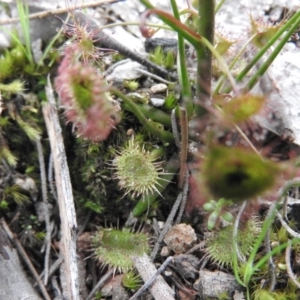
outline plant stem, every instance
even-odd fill
[[[168,128],[171,128],[171,120],[170,115],[169,115],[161,110],[149,105],[145,104],[137,104],[135,103],[139,110],[147,119],[151,119],[152,121],[157,122]],[[126,110],[131,112],[134,113],[134,112],[130,106],[124,102],[124,104],[122,104],[122,107]]]
[[[188,121],[187,112],[184,108],[180,107],[179,108],[180,119],[181,129],[181,140],[180,165],[179,184],[179,188],[182,189],[184,184],[185,177],[187,168],[188,145]]]
[[[195,108],[195,114],[199,117],[203,116],[207,112],[204,108],[206,104],[210,102],[211,94],[212,65],[212,52],[208,48],[202,44],[201,47],[196,48],[197,54],[197,97],[198,99]],[[199,13],[198,34],[206,39],[213,45],[214,41],[214,20],[215,0],[198,0]]]
[[[110,92],[115,95],[122,99],[135,115],[148,131],[154,135],[161,139],[162,142],[169,143],[174,143],[174,139],[173,135],[169,132],[160,129],[153,125],[145,116],[139,109],[139,107],[129,98],[122,93],[122,92],[115,88],[110,88]]]
[[[181,92],[183,100],[183,104],[187,112],[188,116],[192,117],[193,111],[193,106],[192,99],[191,86],[187,70],[184,39],[183,37],[179,32],[178,35],[178,54],[179,60],[177,70],[178,68],[179,79],[181,88]],[[171,0],[171,3],[173,11],[174,17],[180,21],[180,16],[178,11],[176,2],[175,0]]]
[[[17,3],[18,14],[20,19],[21,26],[24,37],[26,49],[26,51],[25,53],[30,64],[33,64],[33,57],[31,52],[31,48],[30,33],[29,22],[28,18],[29,14],[28,4],[24,4],[22,1],[18,0]]]
[[[255,34],[251,36],[243,46],[230,64],[229,67],[230,70],[232,70],[232,69],[239,60],[240,59],[242,55],[245,51],[247,47],[251,42],[256,35],[257,34]],[[214,96],[215,95],[219,94],[222,87],[226,78],[227,73],[224,73],[219,79],[216,85],[216,87],[213,92]]]

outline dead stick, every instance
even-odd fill
[[[62,249],[65,259],[67,279],[69,298],[73,300],[79,300],[79,293],[78,272],[76,254],[76,240],[77,226],[75,210],[69,171],[62,135],[62,130],[60,126],[57,110],[49,75],[47,79],[46,93],[48,102],[43,105],[43,112],[52,151],[54,165],[56,185],[62,230]]]
[[[165,281],[161,275],[159,275],[164,268],[158,271],[154,265],[151,261],[150,257],[145,254],[142,256],[137,256],[132,258],[135,266],[138,272],[144,281],[144,282],[148,282],[150,279],[150,285],[154,279],[153,283],[150,287],[150,291],[155,300],[174,300],[175,293]],[[166,266],[170,261],[171,258],[167,260]],[[135,297],[132,298],[135,299]]]

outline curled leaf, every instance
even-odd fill
[[[248,150],[240,148],[230,148],[222,146],[216,146],[209,150],[209,152],[203,163],[202,174],[206,186],[212,195],[217,198],[223,198],[235,200],[244,200],[258,195],[268,189],[275,183],[276,177],[280,170],[280,166],[275,163],[267,160],[264,160],[256,154]]]

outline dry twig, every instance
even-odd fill
[[[174,292],[164,280],[160,273],[160,272],[164,270],[165,264],[158,272],[148,256],[145,253],[143,256],[135,257],[133,258],[134,264],[138,272],[145,282],[149,281],[151,286],[150,289],[152,296],[157,300],[174,300]],[[172,258],[172,257],[165,262],[168,264]],[[152,285],[152,280],[154,281]]]
[[[36,141],[36,145],[38,154],[40,170],[41,185],[42,193],[42,197],[44,204],[44,215],[46,227],[46,231],[45,246],[46,246],[44,262],[45,266],[44,265],[45,270],[44,283],[47,287],[48,280],[49,268],[49,260],[51,245],[51,228],[49,212],[48,203],[47,187],[46,178],[46,171],[43,152],[42,145],[40,138],[39,137]]]
[[[74,202],[73,197],[69,171],[61,130],[57,109],[49,76],[47,79],[46,93],[48,101],[43,107],[43,112],[51,147],[51,151],[53,156],[57,192],[60,214],[60,218],[62,226],[62,238],[61,249],[65,257],[66,274],[69,298],[75,300],[79,300],[78,279],[78,271],[76,255],[76,241],[77,225]]]

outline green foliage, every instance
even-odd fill
[[[19,80],[14,80],[14,81],[8,84],[4,84],[0,83],[0,92],[3,92],[11,94],[18,94],[24,92],[25,88],[24,87],[24,82],[23,82]]]
[[[136,81],[132,80],[124,80],[123,82],[123,86],[129,90],[132,91],[136,91],[138,89],[139,85],[140,84]]]
[[[265,98],[248,94],[235,94],[236,90],[234,75],[222,57],[233,43],[219,35],[213,44],[213,34],[203,31],[204,25],[212,25],[213,17],[207,13],[213,8],[213,3],[202,8],[200,21],[197,14],[191,14],[188,23],[188,27],[181,23],[176,7],[176,1],[171,0],[175,17],[156,10],[158,16],[179,33],[179,58],[178,65],[179,83],[181,91],[180,105],[188,111],[189,120],[199,122],[203,127],[210,128],[211,124],[210,111],[204,111],[210,104],[212,86],[210,72],[206,72],[212,65],[211,58],[205,54],[213,52],[222,76],[230,78],[234,97],[228,102],[219,104],[225,120],[233,123],[246,122],[265,105]],[[87,208],[97,213],[102,213],[105,208],[105,196],[113,203],[121,196],[111,193],[111,171],[107,167],[111,161],[112,150],[123,144],[124,136],[127,129],[136,130],[149,140],[149,144],[158,141],[152,136],[159,137],[165,156],[169,160],[174,138],[169,131],[170,117],[164,122],[160,109],[133,104],[122,96],[119,91],[114,92],[112,87],[110,92],[123,100],[123,108],[127,105],[143,126],[129,123],[122,127],[112,122],[108,126],[118,138],[111,137],[104,143],[82,141],[70,147],[72,152],[75,147],[76,157],[71,173],[75,182],[74,188],[79,195],[81,207]],[[216,228],[218,218],[232,223],[233,215],[225,211],[230,201],[250,199],[257,196],[273,186],[281,169],[278,165],[246,149],[213,145],[210,139],[205,136],[200,142],[209,140],[210,144],[203,145],[207,150],[202,153],[198,183],[204,182],[204,186],[217,201],[212,200],[203,206],[209,213],[208,229]],[[162,163],[156,161],[157,157],[140,142],[132,139],[128,144],[114,154],[115,158],[112,162],[115,173],[114,178],[118,180],[119,186],[134,198],[141,195],[143,200],[132,214],[140,217],[156,200],[158,195],[166,186],[165,182],[161,183]],[[149,251],[146,235],[125,230],[104,229],[94,234],[93,243],[96,258],[104,264],[124,272],[133,268],[131,257]],[[79,79],[78,74],[85,64],[97,56],[97,50],[93,44],[92,33],[86,30],[89,24],[75,25],[66,28],[73,34],[72,39],[80,48],[80,65],[73,73],[71,89],[65,90],[65,95],[70,96],[70,90],[77,102],[68,107],[68,112],[72,111],[74,105],[82,110],[88,110],[96,93],[101,88],[98,99],[107,98],[108,86],[99,82],[92,88],[85,75]],[[17,1],[26,45],[25,49],[15,37],[15,46],[0,57],[0,80],[12,79],[17,70],[22,70],[21,74],[34,71],[29,34],[28,9],[21,0]],[[258,230],[261,226],[254,220],[250,220],[238,228],[237,243],[241,256],[253,255],[244,268],[242,284],[248,286],[259,268],[252,263],[257,260],[257,252],[262,242],[257,243]],[[232,242],[233,227],[230,225],[213,234],[207,245],[209,255],[213,260],[222,265],[232,266],[235,252]],[[10,117],[1,117],[0,121],[2,133],[6,133],[10,120],[16,121],[30,139],[35,141],[42,133],[30,118],[25,118],[22,112],[15,115],[9,111]],[[198,73],[195,81],[197,94],[192,90],[185,62],[183,37],[196,48]],[[16,185],[5,189],[0,208],[5,211],[11,198],[19,205],[27,202],[26,198]],[[161,48],[157,48],[151,58],[155,62],[169,69],[174,69],[175,55],[169,51],[166,55]],[[261,58],[271,47],[269,40],[274,38],[279,32],[262,32],[255,28],[255,43],[263,49],[267,42],[269,47],[259,54]],[[3,94],[22,93],[24,87],[21,81],[15,81],[9,84],[0,85]],[[0,156],[12,166],[16,166],[17,160],[4,141],[1,149]],[[136,289],[139,285],[139,278],[133,273],[127,273],[123,279],[123,285],[130,289]],[[166,96],[164,108],[169,111],[176,108],[179,97],[172,92]],[[271,293],[262,290],[261,295],[253,294],[258,299],[279,299],[279,293]],[[44,233],[39,231],[35,233],[31,226],[24,226],[32,237],[43,239]],[[130,81],[123,85],[132,92],[138,88],[138,82]],[[239,82],[253,66],[255,58],[247,65],[248,71],[243,70],[238,78]],[[279,229],[278,238],[279,242],[285,242],[288,234]],[[77,120],[71,120],[78,130],[83,112],[79,112]],[[198,135],[207,133],[196,129],[197,137],[191,132],[190,138],[198,142]],[[193,117],[201,115],[200,110],[210,116],[199,121]],[[178,156],[176,165],[169,173],[178,174]],[[260,260],[261,270],[266,271],[266,261]],[[61,70],[62,79],[65,78],[66,72],[64,66]],[[111,122],[111,116],[117,116],[109,109],[108,118]],[[24,166],[26,171],[31,168],[37,170],[36,166]],[[256,74],[259,78],[265,70],[261,69]],[[207,102],[201,102],[204,97],[199,91],[207,96]],[[104,119],[96,114],[94,118],[98,121]],[[209,74],[207,80],[203,81],[203,75]],[[68,97],[63,106],[69,105]],[[273,59],[279,54],[271,53]],[[152,5],[142,0],[148,7]],[[95,106],[95,111],[103,106]],[[241,272],[242,266],[235,268]],[[92,76],[97,74],[93,68]],[[256,248],[251,252],[254,243]],[[160,115],[157,119],[150,118]]]
[[[13,186],[8,186],[4,188],[3,197],[2,201],[8,201],[13,200],[16,204],[20,206],[25,205],[25,204],[30,202],[29,197],[21,192],[23,191],[19,185],[11,185]]]
[[[210,212],[210,215],[209,215],[207,228],[210,230],[214,228],[218,219],[222,219],[227,222],[231,224],[234,219],[234,218],[232,214],[228,212],[224,211],[224,210],[228,205],[232,204],[232,201],[229,201],[225,199],[219,199],[218,201],[212,200],[204,204],[203,207],[206,211]]]
[[[169,92],[166,97],[165,99],[164,106],[165,109],[170,110],[174,109],[176,107],[178,100],[175,93],[171,92]]]
[[[164,65],[166,69],[173,69],[175,64],[175,57],[173,53],[174,52],[168,51],[166,55],[165,62],[164,60]]]
[[[222,293],[218,295],[218,300],[227,300],[231,299],[231,295],[230,297],[226,291],[225,291],[223,292]]]
[[[19,67],[23,67],[27,62],[27,60],[26,56],[24,52],[24,48],[19,44],[17,44],[10,52],[12,58],[15,66]]]
[[[0,71],[1,69],[0,76],[0,81],[2,81],[9,77],[13,74],[14,65],[14,61],[9,51],[6,50],[4,54],[0,56]]]
[[[132,271],[129,272],[125,274],[124,275],[122,279],[122,283],[124,287],[129,289],[132,290],[137,290],[142,284],[142,279],[139,275]]]
[[[28,137],[30,140],[34,141],[38,139],[39,139],[40,135],[41,134],[40,129],[34,127],[30,125],[28,121],[27,122],[22,120],[19,116],[16,120],[19,125]]]
[[[46,235],[46,233],[42,231],[38,232],[37,233],[36,231],[35,236],[39,241],[43,241],[45,239]]]
[[[271,292],[267,290],[261,289],[256,289],[253,295],[254,296],[253,300],[275,300],[278,299],[274,297],[274,293]]]
[[[84,207],[87,208],[88,208],[97,213],[101,213],[103,211],[103,207],[102,207],[98,204],[94,202],[90,201],[86,201],[84,204]]]
[[[31,46],[30,31],[28,15],[29,17],[29,12],[28,3],[24,4],[24,2],[20,0],[17,0],[17,5],[18,13],[20,20],[22,30],[25,41],[26,51],[25,55],[26,54],[28,61],[32,64],[34,63],[33,58],[31,51]],[[17,39],[14,40],[17,41]]]
[[[8,116],[4,117],[0,117],[0,125],[1,129],[5,128],[8,124],[9,126],[10,120]]]
[[[9,203],[5,200],[1,200],[0,203],[0,210],[5,211],[8,209]]]
[[[97,291],[95,294],[95,299],[97,300],[101,300],[102,299],[102,295],[100,291]]]
[[[6,79],[11,78],[15,79],[15,76],[17,73],[24,77],[24,75],[34,75],[33,68],[33,64],[28,64],[28,58],[26,55],[26,51],[18,37],[15,35],[13,35],[15,40],[17,41],[13,47],[13,48],[9,50],[5,50],[3,54],[0,57],[0,82],[2,82]]]
[[[17,163],[17,158],[10,150],[6,145],[2,144],[0,148],[0,157],[1,159],[5,159],[10,166],[15,166]]]
[[[103,265],[107,265],[112,268],[121,272],[127,272],[133,269],[133,264],[132,257],[137,256],[141,256],[145,253],[149,253],[148,239],[146,235],[142,233],[133,233],[126,229],[121,230],[111,229],[101,229],[94,234],[92,242],[95,256]]]
[[[253,296],[252,300],[294,300],[298,299],[297,292],[293,291],[293,292],[286,291],[288,290],[282,291],[277,291],[271,292],[265,289],[257,288],[254,292],[252,296]]]
[[[278,230],[277,235],[278,241],[281,243],[286,243],[288,240],[289,236],[287,230],[283,227],[282,227]]]
[[[170,69],[174,68],[175,60],[174,54],[172,51],[168,51],[166,54],[161,47],[156,47],[154,51],[150,57],[150,60],[155,63],[163,66],[167,69]]]

